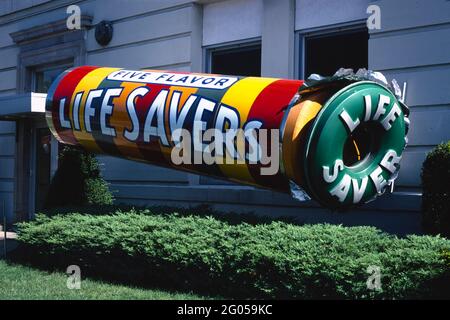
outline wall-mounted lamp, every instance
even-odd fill
[[[95,26],[95,38],[98,44],[102,46],[106,46],[111,40],[113,35],[113,26],[111,22],[109,21],[104,20],[100,22]]]

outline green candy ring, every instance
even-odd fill
[[[325,206],[333,208],[346,208],[370,201],[384,192],[386,188],[396,178],[402,153],[406,145],[406,136],[408,128],[407,109],[394,95],[390,90],[378,83],[370,81],[359,81],[351,84],[340,90],[327,101],[313,123],[307,144],[304,159],[306,189],[313,199]]]

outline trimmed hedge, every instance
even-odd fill
[[[432,151],[428,154],[426,159],[423,164],[421,176],[422,180],[423,194],[422,204],[423,220],[423,224],[424,230],[431,234],[440,234],[450,238],[450,141],[439,145]]]
[[[114,199],[107,183],[101,176],[99,164],[94,155],[83,150],[69,146],[65,146],[62,150],[59,155],[60,164],[52,180],[48,194],[45,202],[44,207],[48,209],[68,205],[78,206],[85,205],[111,205]]]
[[[233,225],[210,217],[167,215],[150,215],[133,211],[111,215],[95,216],[76,213],[49,217],[40,214],[35,221],[18,224],[19,240],[22,244],[22,256],[36,264],[64,268],[71,264],[79,264],[84,273],[137,284],[175,288],[234,298],[331,298],[360,299],[377,298],[390,299],[450,297],[450,273],[444,253],[450,249],[450,240],[429,236],[412,236],[402,239],[383,233],[372,227],[346,227],[331,225],[313,225],[297,226],[282,222],[273,222],[269,224],[251,225],[245,223]],[[381,267],[381,290],[369,290],[366,283],[370,275],[367,271],[369,266]]]

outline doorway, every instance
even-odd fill
[[[46,124],[45,121],[35,121],[32,131],[32,148],[31,166],[30,189],[29,199],[30,211],[33,214],[43,209],[48,193],[53,175],[57,168],[59,147],[58,143],[51,133]]]
[[[59,148],[58,143],[51,133],[46,122],[44,117],[32,119],[31,140],[32,145],[31,147],[30,172],[31,172],[29,184],[30,191],[28,200],[29,202],[29,210],[31,217],[37,212],[43,209],[50,186],[51,180],[58,166],[58,154]],[[32,68],[31,86],[34,92],[43,93],[47,93],[51,84],[60,74],[73,65],[71,61],[57,63]]]
[[[51,173],[50,169],[51,163],[51,134],[49,128],[37,128],[36,131],[36,146],[35,173],[35,210],[39,210],[43,208],[47,195],[50,186],[51,178]]]

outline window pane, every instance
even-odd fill
[[[240,48],[220,50],[211,51],[211,72],[213,73],[230,75],[253,76],[261,76],[261,45],[253,46],[244,48]]]
[[[55,68],[39,71],[38,70],[35,74],[36,83],[35,81],[35,92],[43,93],[47,93],[50,86],[55,79],[64,71],[69,67],[58,67],[60,68]]]
[[[306,79],[310,74],[315,73],[325,76],[331,76],[341,67],[354,69],[355,73],[360,68],[368,68],[368,34],[367,30],[362,30],[358,31],[312,37],[305,38],[305,71],[304,75]]]

